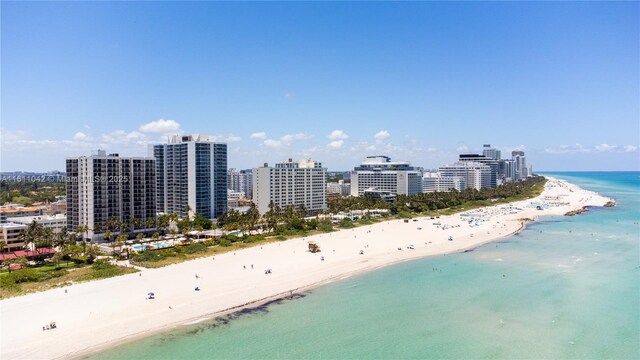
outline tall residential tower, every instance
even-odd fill
[[[266,162],[263,167],[253,168],[253,182],[254,202],[261,215],[269,210],[270,202],[282,209],[291,206],[303,206],[310,216],[326,210],[326,170],[320,162],[309,160],[295,162],[290,158],[287,162],[276,163],[274,167],[269,167]]]
[[[89,229],[87,233],[82,232],[83,237],[98,241],[102,240],[107,229],[115,233],[113,227],[113,220],[117,220],[121,224],[125,224],[128,230],[139,231],[145,231],[154,227],[156,218],[156,162],[154,158],[134,157],[121,157],[117,154],[106,155],[105,151],[98,151],[97,155],[79,157],[66,159],[66,172],[67,226],[70,231],[76,231],[85,224]]]
[[[208,136],[199,134],[181,136],[179,135],[172,136],[167,144],[158,144],[150,148],[150,153],[156,160],[157,164],[156,168],[158,193],[157,200],[157,208],[160,213],[175,213],[182,217],[186,216],[189,208],[189,216],[193,216],[196,212],[201,216],[210,219],[216,218],[227,211],[227,144],[210,141]]]

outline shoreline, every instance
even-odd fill
[[[361,269],[353,272],[333,276],[333,277],[321,280],[315,283],[289,290],[273,295],[212,313],[202,315],[198,317],[177,323],[170,324],[163,328],[146,330],[140,333],[130,335],[125,338],[115,339],[106,343],[98,345],[72,353],[67,354],[62,357],[56,359],[66,358],[73,359],[82,359],[108,350],[117,347],[166,332],[195,325],[204,322],[213,321],[246,309],[253,309],[276,302],[280,300],[292,300],[291,297],[297,294],[303,293],[331,283],[378,270],[384,268],[406,262],[423,260],[431,257],[454,254],[460,254],[472,251],[488,244],[514,235],[526,230],[526,224],[537,220],[531,221],[523,221],[520,227],[515,231],[511,233],[488,241],[480,244],[476,244],[466,248],[446,253],[412,257],[381,265],[370,268]]]
[[[157,269],[146,269],[140,273],[71,286],[68,295],[57,289],[0,301],[2,316],[2,358],[83,358],[117,346],[171,330],[222,317],[245,309],[254,308],[336,281],[407,261],[413,261],[438,255],[468,252],[486,244],[524,231],[529,223],[525,218],[537,221],[540,215],[562,215],[567,211],[586,206],[603,206],[609,199],[566,182],[549,177],[542,194],[538,197],[513,203],[490,206],[469,211],[477,220],[475,225],[463,218],[460,213],[434,220],[424,216],[405,224],[402,220],[394,220],[251,248],[210,258],[202,258]],[[562,197],[566,205],[555,205],[542,211],[524,206],[551,198]],[[319,255],[306,252],[306,241],[316,240],[323,250]],[[58,330],[40,332],[38,324],[57,319]],[[139,295],[153,290],[157,292],[157,300],[140,300]],[[273,268],[275,273],[268,275],[246,268],[258,264],[257,269]],[[202,286],[202,291],[194,294],[192,284]],[[194,274],[205,274],[204,279],[192,280]],[[455,235],[454,241],[446,241],[448,234]],[[327,256],[327,261],[317,261],[320,256]],[[365,255],[357,255],[358,249],[364,249]],[[414,244],[416,249],[409,250],[408,244]]]

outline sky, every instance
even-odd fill
[[[523,150],[536,171],[640,170],[640,2],[405,2],[333,2],[329,3],[253,2],[0,2],[0,171],[35,171],[64,170],[66,157],[89,155],[98,148],[128,156],[146,156],[149,144],[165,142],[169,134],[207,134],[228,144],[228,166],[242,169],[286,160],[312,158],[332,170],[350,170],[369,155],[383,155],[430,169],[455,162],[459,153],[481,152],[483,144],[491,144],[509,156],[513,149]]]

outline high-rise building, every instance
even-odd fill
[[[483,155],[488,158],[495,160],[501,160],[501,151],[497,149],[493,148],[492,148],[490,144],[484,144],[483,147]]]
[[[466,188],[466,182],[464,177],[460,176],[443,176],[437,172],[425,172],[422,179],[423,189],[423,193],[438,192],[444,192],[454,190],[461,191]]]
[[[503,159],[499,161],[499,171],[498,176],[502,183],[507,182],[516,181],[515,168],[515,161],[510,159]]]
[[[199,134],[181,136],[177,135],[170,137],[168,144],[160,144],[150,147],[150,152],[157,161],[157,186],[158,190],[157,203],[158,211],[166,214],[175,213],[181,217],[192,216],[196,213],[206,218],[211,219],[218,217],[227,211],[227,144],[210,141],[208,136]]]
[[[524,151],[512,151],[512,158],[515,163],[515,180],[523,180],[528,176],[527,169],[526,157],[525,156]]]
[[[390,158],[386,156],[369,156],[358,166],[351,173],[351,196],[363,196],[366,191],[372,189],[382,191],[387,191],[395,195],[412,195],[422,192],[422,177],[421,173],[413,168],[409,162],[392,162]]]
[[[70,231],[76,231],[82,226],[87,226],[89,230],[81,235],[98,242],[103,239],[105,231],[111,227],[110,223],[112,219],[128,225],[128,230],[139,231],[145,231],[155,226],[156,214],[156,162],[154,158],[136,157],[121,157],[117,154],[106,155],[105,151],[98,151],[97,155],[66,158],[66,166],[67,226]]]
[[[282,209],[292,206],[297,207],[303,206],[310,216],[326,210],[326,170],[320,162],[309,160],[295,162],[291,158],[287,162],[276,163],[274,167],[269,167],[266,162],[263,167],[253,168],[253,180],[254,202],[261,215],[269,210],[270,203]]]
[[[490,167],[490,173],[491,171],[490,179],[489,188],[493,188],[497,187],[498,181],[499,165],[498,161],[486,156],[477,154],[462,154],[458,156],[460,162],[472,162],[481,163],[486,165]]]
[[[245,189],[244,188],[245,196],[245,197],[249,199],[253,199],[253,173],[252,169],[246,169],[240,171],[240,175],[245,178],[244,179]]]
[[[455,177],[460,177],[464,178],[465,188],[473,188],[479,190],[483,188],[491,188],[492,171],[489,165],[477,162],[467,161],[460,161],[452,165],[447,165],[439,167],[439,172],[441,176],[454,178]]]
[[[330,194],[338,194],[341,196],[348,196],[350,193],[350,184],[348,183],[344,183],[344,180],[338,180],[338,182],[333,182],[327,183],[327,193]]]
[[[252,174],[252,169],[241,170],[239,171],[234,168],[230,168],[227,173],[228,189],[236,192],[240,192],[244,193],[246,198],[252,198],[253,193]]]

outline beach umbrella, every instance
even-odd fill
[[[152,292],[149,292],[148,294],[149,296],[153,296],[156,295]]]

